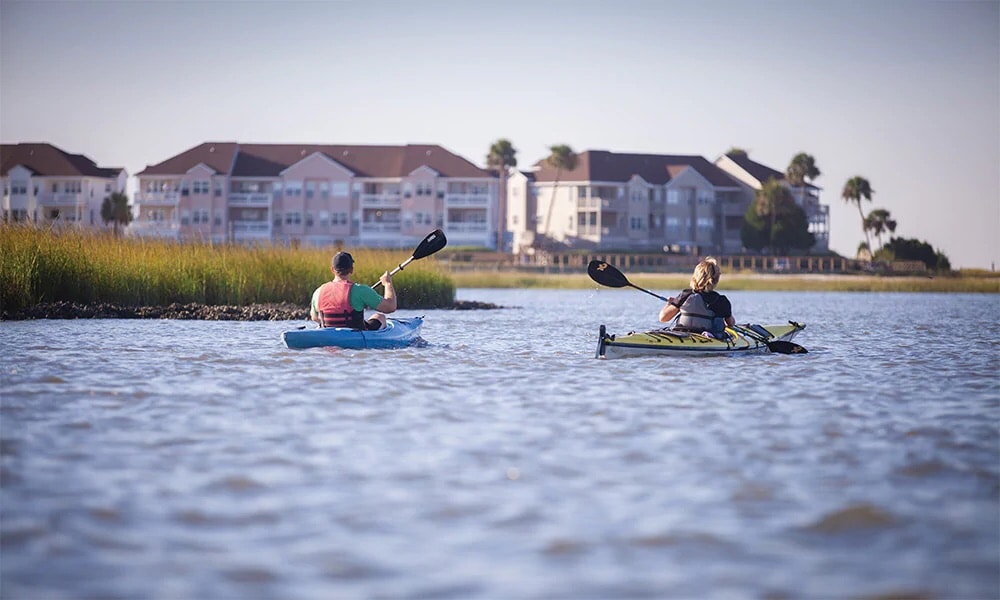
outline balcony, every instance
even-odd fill
[[[362,234],[369,233],[399,233],[401,230],[401,222],[362,222],[360,225],[360,231]]]
[[[366,194],[360,194],[360,202],[363,207],[368,208],[397,208],[401,207],[401,201],[402,197],[399,193]]]
[[[488,231],[488,224],[485,222],[450,222],[446,224],[446,233],[480,233]]]
[[[128,225],[128,234],[141,237],[164,238],[177,238],[179,234],[179,227],[178,223],[171,221],[134,221]]]
[[[231,207],[265,207],[270,206],[272,197],[271,193],[229,193],[227,204]]]
[[[234,220],[230,222],[230,230],[236,238],[251,238],[270,237],[270,224],[266,221],[256,221]]]
[[[473,207],[480,208],[489,206],[490,196],[483,194],[476,194],[472,195],[466,194],[446,194],[445,201],[447,207]]]
[[[37,196],[38,203],[43,206],[76,206],[80,201],[82,194],[76,193],[44,193]]]
[[[180,198],[180,192],[174,191],[163,191],[159,192],[140,192],[135,195],[135,203],[147,206],[161,206],[176,207]]]

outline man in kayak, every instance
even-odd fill
[[[392,313],[398,308],[391,276],[387,271],[379,278],[385,289],[385,297],[380,296],[374,289],[366,285],[351,282],[350,277],[353,272],[354,260],[348,252],[339,252],[333,256],[331,269],[335,279],[318,287],[312,295],[310,315],[322,327],[346,327],[355,329],[377,330],[385,327],[386,321],[385,313]],[[378,311],[367,320],[364,319],[364,311],[367,307]]]
[[[675,330],[698,333],[721,339],[726,338],[725,327],[735,325],[731,304],[727,297],[714,291],[721,277],[721,270],[715,258],[708,257],[696,266],[690,281],[691,288],[683,290],[676,298],[671,297],[661,310],[659,316],[659,322],[668,322],[676,316]]]

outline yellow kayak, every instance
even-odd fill
[[[652,355],[675,356],[705,356],[726,355],[753,352],[773,352],[787,354],[805,353],[806,349],[790,341],[805,328],[804,324],[790,321],[783,325],[765,325],[748,324],[725,328],[728,336],[724,339],[717,339],[700,334],[663,329],[644,332],[632,332],[622,335],[609,334],[604,325],[600,326],[599,338],[596,357],[610,359]]]

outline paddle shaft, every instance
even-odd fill
[[[389,272],[390,277],[394,275],[405,268],[410,262],[414,260],[413,255],[405,261]],[[375,282],[371,287],[375,288],[382,283],[380,279],[379,281]]]

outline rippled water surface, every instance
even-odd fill
[[[497,311],[424,311],[425,316],[424,347],[392,351],[286,350],[278,336],[299,323],[99,320],[0,323],[0,408],[0,582],[3,598],[597,598],[866,597],[995,598],[1000,596],[1000,296],[988,295],[730,292],[739,322],[805,321],[809,327],[796,339],[810,354],[594,361],[598,325],[617,332],[654,327],[660,302],[632,290],[568,291],[461,290],[458,297],[519,307]]]

